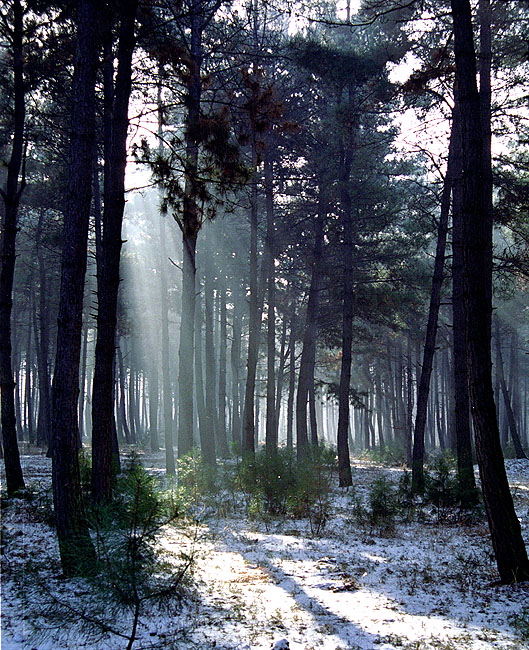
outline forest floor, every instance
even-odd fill
[[[352,515],[358,502],[367,500],[371,484],[382,476],[396,483],[404,470],[382,467],[366,460],[353,462],[354,490],[333,489],[330,495],[329,518],[323,530],[313,535],[309,521],[270,517],[265,521],[249,519],[242,497],[229,491],[219,493],[207,501],[196,525],[165,525],[159,542],[168,557],[180,558],[183,551],[194,554],[192,581],[182,599],[170,601],[164,610],[145,604],[133,648],[256,650],[271,648],[280,638],[288,639],[291,650],[378,649],[450,650],[529,649],[529,585],[499,586],[487,526],[483,518],[465,523],[447,513],[430,512],[383,530],[359,523]],[[12,499],[4,503],[2,520],[2,650],[28,649],[51,650],[127,648],[127,640],[114,634],[95,635],[70,618],[73,610],[91,614],[86,581],[61,579],[55,533],[49,522],[50,461],[43,455],[22,456],[24,474],[35,495],[33,499]],[[507,460],[506,464],[517,510],[529,547],[529,461]],[[143,461],[151,472],[162,474],[163,455],[146,455]],[[111,625],[127,631],[127,614],[122,614]]]

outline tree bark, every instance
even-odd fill
[[[127,146],[128,110],[131,89],[132,57],[135,44],[134,32],[137,0],[130,0],[120,5],[120,20],[116,78],[111,107],[105,106],[104,118],[110,141],[105,148],[104,205],[102,243],[102,268],[98,275],[97,337],[96,341],[92,404],[92,496],[95,502],[110,502],[112,491],[112,472],[113,368],[117,315],[120,258],[122,243],[121,235],[125,200],[125,173]]]
[[[455,141],[454,122],[456,118],[456,110],[454,109],[452,115],[453,124],[449,147],[448,159],[441,200],[441,206],[437,237],[437,241],[427,324],[422,365],[417,396],[417,407],[413,437],[412,480],[412,489],[416,492],[422,492],[424,488],[424,441],[430,381],[435,351],[439,312],[441,300],[441,293],[444,276],[445,251],[448,228],[450,201],[453,174]]]
[[[77,408],[79,389],[79,371],[84,285],[86,268],[88,227],[90,210],[95,130],[95,86],[99,54],[99,31],[98,18],[102,11],[101,1],[97,0],[80,0],[78,4],[77,23],[77,46],[73,85],[73,111],[68,185],[64,223],[63,246],[56,357],[52,391],[52,478],[56,524],[62,568],[65,575],[70,576],[81,574],[93,568],[95,553],[87,527],[81,494],[78,455],[78,433]]]
[[[320,298],[321,280],[321,264],[323,252],[325,222],[327,211],[326,203],[323,197],[323,191],[320,187],[318,211],[314,224],[314,245],[312,258],[311,281],[308,299],[298,380],[298,385],[296,399],[296,435],[298,460],[302,460],[307,455],[309,448],[309,443],[307,417],[307,406],[311,382],[313,382],[316,345],[317,322]]]
[[[267,286],[268,300],[267,339],[267,370],[266,393],[266,429],[265,436],[267,453],[277,453],[277,447],[276,396],[275,358],[276,330],[275,321],[276,317],[275,256],[275,247],[273,191],[273,168],[268,151],[264,163],[264,185],[267,226],[266,239]]]
[[[20,200],[25,184],[23,168],[21,181],[20,176],[24,155],[25,107],[23,37],[23,10],[20,0],[13,0],[13,25],[12,34],[13,50],[14,124],[11,154],[7,167],[7,176],[5,188],[0,190],[4,206],[0,244],[1,265],[0,270],[0,338],[0,400],[2,440],[6,479],[7,494],[11,495],[25,487],[21,466],[17,441],[15,407],[15,384],[12,365],[11,327],[13,282],[16,256],[16,241],[18,210]]]
[[[516,456],[517,459],[528,459],[523,449],[519,434],[513,409],[511,399],[505,378],[502,350],[501,347],[502,342],[501,339],[499,318],[495,317],[495,335],[497,350],[497,367],[496,372],[498,373],[501,391],[503,396],[509,429],[510,429]]]
[[[504,465],[493,394],[490,351],[492,304],[492,217],[490,189],[490,159],[484,152],[488,138],[489,121],[482,118],[486,112],[490,119],[490,111],[482,107],[476,81],[476,63],[473,40],[470,0],[451,0],[454,31],[454,42],[458,101],[461,112],[463,165],[462,206],[465,331],[470,393],[478,459],[485,505],[501,582],[508,583],[529,579],[529,561],[510,492]],[[491,16],[487,1],[482,0],[481,10]],[[484,122],[488,122],[483,133]]]

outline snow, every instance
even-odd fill
[[[354,493],[336,488],[332,494],[332,516],[320,537],[311,537],[308,521],[273,519],[265,523],[247,520],[243,506],[224,494],[212,499],[196,526],[168,525],[159,546],[176,561],[182,551],[195,553],[192,589],[164,610],[148,607],[141,619],[135,649],[146,648],[253,650],[369,650],[434,650],[521,650],[529,646],[515,626],[515,619],[529,603],[529,585],[495,586],[497,575],[488,530],[484,520],[465,525],[435,521],[399,523],[394,531],[383,536],[357,524],[352,516],[353,498],[366,498],[369,487],[381,474],[396,482],[402,470],[383,468],[368,462],[355,462],[353,469]],[[48,620],[44,615],[46,593],[27,602],[20,585],[33,579],[27,563],[38,562],[45,567],[43,576],[74,605],[85,602],[89,587],[81,580],[61,580],[55,534],[49,523],[50,461],[42,455],[22,456],[24,475],[36,495],[32,502],[13,498],[3,509],[2,649],[68,650],[75,647],[90,650],[125,648],[126,640],[114,635],[93,639],[79,625]],[[529,543],[529,460],[507,460],[506,465],[525,539]],[[158,473],[163,463],[163,455],[145,456],[146,464]],[[126,631],[125,613],[115,625]],[[34,634],[35,623],[44,629],[44,633]]]

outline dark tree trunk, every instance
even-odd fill
[[[495,335],[497,350],[497,367],[496,371],[499,377],[500,386],[505,406],[507,420],[514,446],[517,459],[528,459],[523,449],[519,434],[517,425],[512,406],[511,399],[505,378],[502,350],[500,345],[502,345],[499,319],[495,317]]]
[[[483,151],[489,147],[490,110],[485,110],[480,102],[476,81],[476,64],[473,40],[470,0],[451,0],[454,30],[454,42],[458,101],[461,113],[463,165],[462,218],[463,224],[463,256],[465,327],[470,394],[476,441],[476,448],[486,510],[501,581],[505,583],[529,579],[529,561],[508,485],[500,442],[492,385],[490,340],[492,307],[492,217],[490,189],[490,159]],[[482,30],[490,15],[490,6],[482,0]],[[487,112],[488,119],[481,118]],[[482,98],[487,96],[486,89]]]
[[[121,234],[125,199],[125,175],[128,120],[128,108],[131,89],[132,57],[135,44],[134,30],[137,0],[130,0],[121,4],[116,80],[111,107],[105,105],[105,129],[109,134],[110,142],[105,142],[104,205],[102,247],[102,267],[98,274],[97,340],[96,341],[92,404],[92,495],[94,500],[101,503],[110,501],[112,489],[113,360],[115,353],[115,344],[120,257],[122,244]]]
[[[249,306],[249,326],[247,372],[243,413],[243,426],[242,449],[243,456],[255,454],[255,402],[256,374],[259,350],[259,343],[261,324],[261,315],[259,307],[258,268],[258,241],[257,237],[258,223],[257,203],[258,199],[257,182],[257,156],[255,136],[252,145],[252,160],[254,172],[254,177],[251,182],[250,209],[250,223],[249,284],[250,289]]]
[[[119,403],[118,407],[119,411],[119,426],[121,433],[124,437],[127,444],[131,444],[132,440],[131,433],[128,424],[126,413],[126,409],[125,396],[126,392],[125,383],[125,372],[123,360],[123,355],[120,344],[117,345],[117,351],[119,370],[119,385],[120,389],[119,394]]]
[[[453,122],[449,148],[447,168],[442,191],[440,216],[438,226],[436,250],[428,316],[422,366],[417,395],[417,407],[413,439],[412,480],[412,489],[416,492],[422,492],[424,488],[424,441],[430,381],[435,351],[442,286],[444,277],[445,250],[448,227],[450,200],[454,170],[455,142],[455,130],[456,110],[454,109],[452,116]]]
[[[149,421],[150,441],[151,451],[155,452],[159,451],[158,424],[159,392],[159,380],[157,363],[155,360],[151,367],[151,371],[149,377],[149,388],[148,392],[149,410]]]
[[[175,464],[173,446],[173,401],[170,370],[169,329],[169,314],[167,276],[166,267],[167,261],[165,225],[164,216],[160,217],[160,284],[161,306],[161,355],[163,400],[162,404],[164,428],[164,437],[166,468],[166,473],[170,476],[175,475]],[[191,346],[191,358],[187,360],[192,364],[192,353],[193,349]],[[191,394],[191,404],[192,406],[192,385],[189,389]],[[192,439],[192,420],[191,422],[191,441]]]
[[[468,373],[466,361],[466,352],[463,295],[463,260],[462,237],[463,233],[462,210],[462,161],[460,116],[458,112],[454,116],[455,141],[454,146],[454,173],[452,197],[452,315],[454,398],[455,433],[457,453],[457,479],[463,505],[475,501],[475,480],[472,453],[472,434],[470,420],[470,401],[468,383]]]
[[[206,230],[206,237],[207,241],[206,250],[205,278],[204,287],[204,294],[205,340],[205,405],[207,421],[208,435],[213,437],[215,449],[218,444],[219,450],[223,457],[226,457],[228,452],[226,438],[222,442],[218,434],[218,423],[216,389],[216,365],[214,341],[214,267],[211,261],[213,253],[209,246],[209,234]]]
[[[73,110],[69,172],[64,224],[62,266],[55,368],[52,390],[52,477],[56,525],[62,566],[65,575],[72,576],[87,572],[95,561],[95,554],[87,527],[81,494],[78,455],[78,433],[77,410],[79,387],[79,371],[84,285],[86,267],[95,131],[95,87],[99,49],[99,30],[98,19],[103,9],[99,0],[80,0],[78,4],[77,23],[77,46],[73,85]]]
[[[23,10],[20,0],[13,0],[13,25],[12,29],[14,92],[14,124],[11,154],[7,169],[7,176],[5,188],[0,190],[4,206],[0,244],[1,263],[0,268],[0,338],[0,398],[2,441],[6,476],[6,484],[8,495],[13,494],[24,487],[17,440],[15,408],[15,385],[12,366],[11,324],[13,283],[16,255],[15,251],[16,241],[18,208],[25,183],[23,169],[21,182],[20,176],[24,155],[25,97],[23,71],[24,64],[23,51]]]
[[[326,214],[326,207],[323,197],[323,192],[320,188],[320,197],[317,216],[314,225],[314,245],[312,258],[311,281],[309,292],[298,381],[298,386],[296,400],[296,428],[297,454],[299,461],[308,453],[309,445],[307,414],[307,406],[311,383],[313,382],[316,347],[317,322],[320,298],[321,272],[321,262],[323,253],[324,233]]]
[[[281,407],[283,388],[285,364],[286,362],[286,348],[287,326],[288,319],[285,313],[283,316],[283,324],[281,337],[280,350],[279,365],[277,379],[275,410],[276,436],[276,440],[279,440],[279,427],[281,411]]]
[[[202,459],[204,465],[214,466],[216,463],[216,448],[212,418],[208,416],[204,396],[203,368],[202,353],[202,312],[200,296],[200,292],[198,290],[195,309],[196,313],[195,326],[195,360],[196,398],[199,426],[199,431]]]
[[[240,293],[238,285],[233,285],[232,292],[233,307],[232,330],[232,339],[230,355],[231,369],[232,416],[231,435],[232,440],[239,452],[241,448],[241,419],[239,394],[241,354],[242,321]]]
[[[266,393],[266,431],[265,436],[267,453],[276,453],[278,441],[277,436],[276,407],[275,403],[276,395],[275,359],[276,353],[275,347],[276,331],[275,321],[276,317],[275,257],[274,209],[273,200],[273,169],[271,161],[267,153],[264,163],[264,180],[266,215],[267,221],[266,244],[268,309],[267,330],[267,370]]]
[[[38,336],[36,331],[35,337],[37,348],[38,379],[39,393],[39,407],[37,427],[37,444],[41,446],[50,443],[51,425],[51,408],[49,356],[49,342],[50,338],[49,327],[48,298],[48,287],[46,269],[46,265],[42,248],[42,230],[44,214],[44,210],[40,210],[36,234],[36,247],[39,275],[39,298],[38,321]]]
[[[220,321],[219,344],[219,362],[218,385],[218,433],[221,453],[228,457],[229,455],[229,450],[227,438],[226,415],[226,404],[227,364],[227,316],[226,293],[226,277],[219,274],[219,311]]]
[[[86,377],[87,353],[88,327],[85,323],[83,327],[82,338],[81,367],[80,368],[80,389],[78,407],[79,436],[82,443],[83,436],[87,434],[84,430],[84,415],[86,399],[85,401]]]
[[[343,180],[342,195],[342,213],[341,217],[343,233],[343,305],[342,328],[342,354],[339,389],[339,413],[337,438],[339,482],[340,487],[346,487],[352,485],[352,480],[349,451],[348,436],[350,401],[350,385],[352,356],[353,310],[354,301],[353,292],[353,228],[351,199],[345,184],[348,180],[349,174],[348,172]]]
[[[296,303],[295,299],[292,299],[290,322],[289,349],[289,388],[287,406],[287,430],[286,434],[287,442],[287,447],[290,451],[293,447],[293,435],[294,413],[295,379],[295,369],[296,319]]]
[[[198,167],[200,111],[202,87],[201,75],[202,55],[202,17],[200,13],[193,13],[191,17],[191,35],[190,62],[187,86],[187,111],[185,127],[186,157],[182,219],[178,221],[182,231],[183,273],[181,319],[179,354],[179,407],[178,430],[178,454],[179,458],[191,453],[193,446],[193,424],[194,420],[193,401],[193,367],[195,299],[196,255],[196,243],[201,224],[201,219],[196,190],[198,183]]]

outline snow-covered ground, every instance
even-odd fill
[[[468,525],[426,522],[400,523],[385,537],[357,524],[353,516],[353,494],[336,488],[332,494],[332,515],[321,535],[311,536],[307,521],[273,519],[265,523],[247,520],[244,510],[229,495],[206,508],[197,529],[167,525],[160,542],[169,556],[192,550],[195,556],[194,585],[182,602],[175,602],[165,611],[145,609],[133,648],[259,650],[271,647],[285,637],[293,650],[379,649],[454,650],[520,649],[529,647],[515,623],[529,603],[529,585],[495,586],[496,572],[487,526],[483,521]],[[114,635],[95,639],[73,624],[48,620],[41,615],[47,596],[31,589],[29,603],[20,589],[34,578],[24,567],[34,560],[45,566],[43,577],[80,609],[88,587],[82,582],[61,580],[55,534],[43,514],[47,511],[18,498],[3,508],[2,650],[28,649],[51,650],[126,648],[127,640]],[[506,464],[525,538],[529,544],[529,461],[507,460]],[[353,467],[354,495],[364,499],[372,482],[382,474],[397,482],[400,470],[379,467],[367,462],[356,462]],[[50,484],[50,461],[43,456],[25,455],[22,464],[28,484],[43,492]],[[153,472],[161,471],[162,455],[144,459]]]

